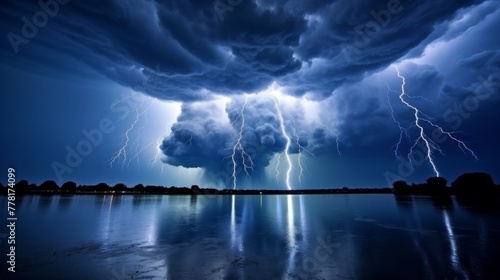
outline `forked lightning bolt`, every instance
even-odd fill
[[[427,158],[433,169],[436,176],[437,177],[441,176],[440,175],[433,158],[433,153],[436,149],[436,151],[442,152],[437,144],[434,143],[426,134],[422,123],[426,123],[431,126],[437,129],[442,133],[450,137],[454,141],[455,141],[463,152],[467,151],[476,159],[478,158],[473,151],[469,148],[467,146],[464,142],[459,140],[451,134],[456,132],[448,132],[432,122],[430,117],[423,113],[417,108],[406,101],[404,98],[406,95],[405,89],[406,81],[405,77],[401,75],[398,67],[394,65],[398,76],[402,81],[401,89],[401,93],[399,96],[400,101],[406,106],[414,111],[415,124],[418,128],[420,132],[418,137],[414,144],[410,149],[409,158],[410,158],[412,151],[416,147],[419,140],[422,140],[425,144],[427,152],[426,158]]]
[[[300,144],[300,139],[297,133],[294,119],[292,117],[292,125],[293,123],[292,130],[293,136],[295,140],[295,142],[298,148],[298,155],[297,159],[299,170],[299,175],[298,180],[299,178],[299,183],[302,187],[302,179],[304,171],[304,169],[309,172],[307,168],[304,164],[302,160],[302,153],[303,151],[314,157],[316,156],[309,150]],[[279,156],[277,167],[278,167],[280,157]],[[279,174],[278,172],[276,176],[280,175]],[[280,155],[281,157],[281,152]],[[277,168],[276,171],[278,170]]]
[[[395,64],[394,66],[397,72],[398,77],[402,80],[401,90],[401,94],[399,96],[400,101],[406,106],[414,111],[415,124],[420,131],[419,136],[410,150],[410,154],[416,146],[419,140],[424,141],[427,151],[427,155],[426,156],[434,171],[437,178],[440,174],[437,168],[432,155],[434,149],[438,148],[426,134],[424,128],[421,123],[421,119],[419,115],[420,113],[419,109],[415,107],[410,104],[404,99],[405,93],[406,78],[402,76],[398,68]]]
[[[162,149],[160,148],[164,138],[167,136],[163,135],[156,140],[156,149],[157,149],[155,154],[149,161],[149,167],[153,167],[156,163],[160,162],[160,158],[162,155]],[[161,169],[161,173],[163,176],[164,164],[160,164]],[[170,146],[169,145],[166,149],[170,148]]]
[[[274,95],[272,97],[274,101],[278,116],[280,124],[281,131],[286,140],[286,143],[284,151],[283,151],[285,155],[288,165],[287,171],[286,174],[286,185],[289,190],[293,189],[292,188],[291,185],[290,180],[292,169],[292,162],[289,155],[288,151],[291,145],[291,139],[289,135],[288,135],[286,131],[284,119],[277,99]]]
[[[238,151],[241,153],[243,169],[247,176],[250,176],[248,170],[253,168],[254,164],[251,157],[245,150],[242,144],[243,134],[245,127],[245,109],[247,105],[249,97],[245,96],[245,101],[240,112],[240,114],[236,120],[241,119],[241,124],[237,140],[235,144],[232,149],[231,159],[233,168],[232,170],[232,174],[231,178],[233,179],[233,189],[236,189],[237,183],[237,170],[236,155]]]
[[[162,142],[165,137],[166,136],[161,136],[163,137],[159,137],[156,141],[156,146],[157,148],[156,153],[148,162],[150,167],[154,166],[159,160],[162,154],[161,145]],[[168,149],[170,146],[166,148]]]
[[[391,117],[393,121],[398,127],[400,131],[399,136],[399,138],[397,144],[395,145],[394,152],[396,159],[399,159],[400,156],[399,151],[403,138],[404,134],[409,139],[409,135],[407,130],[403,127],[402,126],[400,122],[396,120],[395,113],[394,109],[390,100],[390,94],[391,92],[396,93],[398,93],[397,92],[391,89],[387,82],[383,81],[379,76],[378,78],[380,82],[384,83],[386,85],[387,89],[386,94],[387,102],[391,112]]]
[[[153,103],[151,101],[149,104],[140,115],[144,115],[144,124],[137,131],[137,137],[135,140],[135,152],[134,156],[129,159],[127,165],[128,168],[132,160],[136,159],[138,165],[140,164],[139,157],[141,153],[154,144],[154,141],[140,149],[139,148],[141,137],[142,136],[145,129],[149,124],[149,118],[147,114],[147,113],[151,108]]]
[[[141,164],[139,162],[139,155],[148,148],[152,146],[154,143],[155,142],[151,142],[151,143],[145,146],[136,152],[133,157],[130,158],[127,164],[127,167],[129,167],[132,160],[136,159],[137,161],[137,165]]]
[[[341,141],[340,141],[337,133],[331,129],[326,125],[320,122],[319,124],[325,129],[331,133],[335,136],[336,146],[337,151],[340,157],[342,155],[340,151],[340,145]]]
[[[138,111],[144,106],[145,101],[143,98],[140,105],[131,111],[137,113],[135,114],[135,118],[134,120],[124,134],[125,141],[122,147],[116,152],[114,154],[110,160],[109,161],[109,165],[112,167],[116,160],[121,160],[124,165],[127,160],[127,148],[129,144],[130,140],[130,134],[131,132],[139,121],[142,115],[144,115],[149,110],[150,106],[141,112]]]
[[[283,151],[279,153],[277,157],[277,162],[275,166],[275,178],[276,182],[279,182],[279,174],[280,174],[279,170],[279,166],[281,161],[281,157],[283,153]]]

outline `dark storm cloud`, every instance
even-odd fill
[[[224,106],[216,105],[216,101],[188,103],[183,105],[181,114],[171,129],[170,135],[164,139],[161,148],[166,157],[165,162],[172,165],[187,167],[200,167],[213,174],[226,170],[232,173],[231,156],[241,133],[240,145],[253,162],[253,169],[249,172],[255,175],[262,174],[274,155],[284,152],[286,145],[286,139],[281,130],[281,126],[274,98],[270,96],[248,96],[246,106],[244,97],[236,97]],[[288,106],[280,104],[279,107],[284,118],[285,130],[291,141],[290,149],[287,151],[291,154],[302,152],[304,148],[313,153],[328,153],[330,145],[336,141],[335,135],[327,128],[317,123],[309,124],[304,122],[304,111],[300,109],[298,105]],[[237,147],[235,155],[238,176],[244,176],[242,168],[242,151]],[[250,159],[246,158],[248,166],[250,164]],[[244,106],[244,116],[241,115]],[[243,119],[245,124],[242,129]]]
[[[423,2],[395,1],[335,1],[321,9],[317,14],[309,17],[308,30],[301,36],[301,42],[296,51],[298,57],[309,64],[298,71],[283,78],[282,83],[293,93],[299,95],[310,93],[314,97],[322,99],[330,96],[334,89],[345,83],[360,81],[364,75],[387,66],[396,60],[404,56],[411,50],[418,47],[433,32],[436,25],[449,19],[462,8],[482,1],[427,1]],[[421,49],[428,45],[423,43]]]
[[[183,105],[181,114],[178,118],[176,123],[172,126],[170,135],[162,142],[161,149],[166,156],[166,163],[176,166],[209,168],[220,165],[222,160],[229,155],[230,144],[234,141],[236,135],[229,123],[223,121],[225,116],[219,107],[213,104],[199,103],[188,103]]]
[[[481,2],[477,0],[412,2],[391,0],[367,1],[245,1],[229,10],[223,11],[222,20],[212,1],[73,1],[59,7],[59,11],[54,17],[50,17],[47,25],[39,28],[38,34],[26,44],[18,42],[19,55],[32,63],[37,62],[45,67],[60,67],[62,57],[72,62],[76,60],[86,64],[99,73],[118,83],[166,100],[194,101],[210,98],[213,93],[227,95],[261,91],[275,81],[287,88],[290,94],[301,95],[308,93],[314,98],[326,98],[337,88],[343,84],[360,80],[365,74],[390,64],[417,46],[431,34],[435,25],[446,21],[462,8]],[[31,1],[8,2],[1,13],[5,21],[1,29],[6,33],[12,32],[22,36],[23,16],[31,20],[32,14],[42,9]],[[14,55],[8,38],[3,44],[3,52]]]
[[[166,157],[166,163],[177,166],[192,167],[200,167],[210,172],[216,173],[222,170],[227,162],[231,160],[233,148],[238,139],[243,119],[240,114],[244,103],[244,98],[235,98],[224,108],[212,102],[184,104],[182,108],[182,112],[177,121],[172,127],[170,135],[164,140],[161,148]],[[241,136],[241,146],[250,157],[254,165],[252,173],[260,173],[269,163],[273,155],[284,150],[285,144],[285,139],[280,130],[280,124],[277,117],[274,102],[270,99],[261,99],[251,98],[254,99],[245,106],[244,125]],[[237,150],[235,159],[241,163],[241,150]]]
[[[500,70],[500,50],[487,50],[480,53],[478,53],[468,58],[466,58],[460,61],[460,66],[476,69],[481,69],[486,67],[492,70]]]
[[[381,86],[377,89],[371,85],[361,84],[359,85],[342,88],[335,92],[333,97],[326,101],[323,105],[325,110],[327,107],[342,113],[336,117],[334,126],[340,133],[338,136],[344,146],[361,146],[371,144],[385,138],[392,136],[390,124],[392,123],[383,93],[386,89]],[[336,146],[332,143],[328,143],[327,147],[336,152]],[[365,92],[370,92],[369,97]]]
[[[414,111],[403,104],[399,98],[402,80],[397,75],[396,68],[390,67],[381,73],[367,77],[358,83],[341,87],[336,90],[331,97],[321,103],[321,110],[324,116],[324,122],[337,131],[341,144],[344,148],[354,147],[358,149],[369,148],[389,142],[388,148],[397,142],[400,132],[397,125],[392,118],[391,110],[396,121],[400,123],[403,128],[407,128],[414,132],[415,124]],[[466,88],[452,86],[445,83],[443,75],[438,72],[434,66],[409,62],[405,62],[399,67],[401,73],[406,79],[404,100],[417,107],[423,113],[434,119],[437,124],[446,124],[443,119],[443,112],[452,107],[455,102],[461,102],[467,97],[473,95],[473,91]],[[310,142],[315,141],[320,143],[325,142],[325,149],[319,150],[323,152],[336,153],[336,139],[329,134],[328,141],[321,139],[324,131],[316,131],[312,136]],[[325,112],[339,112],[334,116],[330,116]],[[373,154],[381,152],[374,150],[369,152]],[[410,133],[412,138],[418,135]],[[391,88],[387,92],[387,84]],[[386,152],[390,154],[390,148]]]

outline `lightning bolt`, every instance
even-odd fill
[[[391,89],[387,82],[384,81],[378,76],[379,81],[385,84],[387,88],[386,94],[387,102],[391,112],[391,117],[393,121],[398,127],[400,131],[399,137],[398,141],[394,147],[394,152],[396,159],[399,159],[400,155],[399,153],[399,149],[402,143],[403,136],[406,135],[406,136],[410,141],[408,132],[395,117],[395,113],[394,109],[390,100],[390,94],[391,92],[396,93],[398,93],[397,92]]]
[[[109,159],[109,163],[110,167],[113,167],[114,162],[118,160],[122,160],[124,164],[127,159],[127,148],[130,141],[130,135],[129,137],[130,132],[134,129],[140,118],[143,115],[148,111],[144,110],[141,112],[138,111],[144,106],[145,101],[144,98],[141,102],[141,104],[131,111],[136,113],[134,121],[131,124],[124,134],[125,141],[122,147],[116,152],[114,154],[110,160]]]
[[[126,166],[129,167],[132,161],[136,160],[138,167],[140,164],[140,155],[156,143],[157,150],[155,156],[151,159],[148,162],[149,167],[153,167],[154,164],[158,162],[162,154],[161,148],[159,148],[162,141],[166,136],[164,135],[146,145],[141,148],[141,137],[144,137],[143,133],[150,123],[150,119],[148,114],[154,104],[154,100],[147,98],[141,98],[138,106],[133,109],[131,109],[118,120],[125,119],[130,114],[136,113],[134,119],[125,132],[123,136],[125,140],[123,144],[118,151],[116,151],[108,162],[112,168],[116,161],[122,161],[122,167]],[[137,94],[133,93],[113,103],[113,106],[130,99],[134,98]],[[130,158],[129,155],[131,146],[135,146],[135,152]],[[186,145],[192,146],[192,136],[187,140]],[[136,136],[135,137],[131,135],[134,130],[136,130]],[[139,123],[143,123],[141,127],[137,129]],[[163,165],[161,165],[161,171],[163,175]]]
[[[192,147],[192,143],[193,135],[191,134],[189,139],[184,143],[188,145],[190,146],[188,147]]]
[[[397,72],[398,77],[402,80],[401,90],[401,94],[399,96],[400,101],[406,106],[414,111],[414,116],[416,125],[420,131],[419,136],[415,143],[410,149],[410,155],[416,146],[419,140],[424,141],[427,151],[426,157],[431,165],[437,178],[440,174],[437,168],[432,155],[434,149],[439,149],[436,144],[432,142],[432,141],[425,133],[424,127],[421,124],[421,119],[419,116],[420,112],[419,109],[413,106],[404,99],[405,93],[406,78],[403,76],[401,74],[398,67],[395,64],[394,66]]]
[[[284,152],[280,152],[277,157],[277,162],[275,168],[275,178],[276,182],[279,182],[279,174],[280,174],[279,170],[279,166],[281,161],[281,157],[283,153]]]
[[[298,154],[297,161],[299,169],[299,183],[302,187],[302,179],[304,171],[305,169],[308,173],[309,171],[302,161],[302,151],[306,152],[310,155],[314,157],[316,156],[309,150],[300,144],[299,137],[297,134],[295,123],[295,121],[292,117],[292,129],[293,137],[298,148]],[[279,162],[279,158],[278,158],[278,164]],[[275,170],[278,171],[278,169]],[[281,152],[280,155],[281,157]]]
[[[109,114],[112,112],[112,108],[117,105],[127,100],[132,98],[134,95],[134,93],[131,94],[126,96],[112,103],[111,107],[108,111],[108,115]],[[123,115],[125,116],[121,116],[117,121],[122,120],[128,115]]]
[[[156,140],[156,154],[150,159],[148,163],[150,168],[154,166],[159,160],[162,155],[162,151],[160,147],[161,147],[162,142],[165,137],[165,135],[163,135]],[[163,176],[164,165],[162,164],[160,165],[161,169],[161,173]],[[170,148],[170,146],[169,145],[166,149]]]
[[[422,96],[412,96],[408,94],[406,94],[407,97],[411,99],[421,99],[434,105],[436,104],[435,102],[429,99]]]
[[[341,141],[340,141],[337,133],[331,129],[326,125],[320,122],[319,121],[320,126],[321,126],[327,130],[328,131],[335,136],[336,142],[336,148],[339,155],[339,156],[343,156],[342,155],[340,151],[340,145]]]
[[[438,129],[441,133],[446,135],[456,142],[459,148],[465,153],[469,152],[475,159],[476,160],[478,160],[478,158],[474,152],[462,141],[451,135],[459,132],[450,132],[444,131],[441,127],[436,125],[431,122],[427,121],[429,120],[423,120],[429,123],[432,126]]]
[[[241,153],[243,169],[247,176],[250,176],[248,170],[253,168],[254,164],[251,157],[246,152],[242,144],[243,134],[245,127],[245,109],[248,102],[248,96],[245,96],[245,101],[243,105],[239,115],[235,122],[239,119],[241,119],[241,124],[237,140],[235,144],[232,149],[231,159],[233,167],[232,174],[231,178],[233,179],[233,189],[236,189],[237,181],[237,175],[236,177],[237,170],[236,155],[238,151]]]
[[[152,100],[148,106],[143,111],[139,116],[139,117],[143,115],[144,115],[144,124],[137,131],[137,137],[135,140],[135,153],[133,157],[129,159],[128,164],[127,162],[127,166],[128,168],[132,160],[137,159],[137,163],[138,167],[140,163],[139,161],[139,157],[142,152],[154,144],[154,141],[140,149],[139,148],[140,140],[144,130],[149,124],[149,118],[147,114],[150,110],[153,104]]]
[[[410,149],[408,156],[411,162],[410,156],[417,144],[419,140],[422,140],[425,144],[427,152],[426,157],[432,167],[437,178],[440,174],[434,161],[433,154],[434,151],[442,152],[438,145],[431,140],[425,133],[424,127],[422,123],[426,123],[431,126],[439,130],[443,134],[447,135],[449,137],[458,144],[459,148],[465,153],[467,150],[477,161],[477,157],[473,151],[462,141],[453,136],[454,132],[447,132],[441,127],[433,123],[431,118],[427,115],[423,113],[417,108],[405,100],[404,97],[407,96],[405,91],[406,79],[401,73],[398,67],[394,65],[398,76],[402,81],[401,89],[401,93],[399,96],[400,101],[406,106],[414,111],[415,124],[420,131],[419,136],[412,147]]]
[[[163,136],[161,137],[159,137],[156,141],[157,152],[156,153],[148,162],[150,167],[151,167],[156,163],[157,163],[159,159],[161,156],[162,152],[160,148],[162,141],[162,139],[165,137]],[[170,146],[166,148],[168,149]]]
[[[284,119],[280,107],[279,109],[279,104],[278,100],[275,96],[271,95],[274,101],[280,123],[280,125],[281,131],[286,140],[286,143],[285,148],[283,152],[285,155],[288,165],[287,171],[286,174],[286,185],[289,190],[293,189],[292,188],[290,182],[290,178],[292,170],[293,165],[289,154],[288,155],[288,151],[291,145],[291,139],[289,135],[287,133],[285,127]]]
[[[150,147],[155,143],[153,142],[150,143],[142,148],[136,152],[132,158],[130,158],[127,164],[127,166],[128,168],[132,160],[136,159],[137,161],[138,167],[139,165],[139,155],[145,150]]]

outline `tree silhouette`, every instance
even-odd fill
[[[393,192],[396,194],[409,194],[410,192],[410,187],[407,182],[406,182],[402,180],[398,180],[400,181],[395,181],[393,184]]]
[[[197,185],[192,185],[191,188],[191,192],[192,190],[193,194],[200,194],[201,192],[200,187]]]
[[[58,190],[59,188],[59,187],[55,181],[51,180],[48,180],[44,182],[39,186],[39,190],[50,191]]]
[[[74,191],[76,190],[77,186],[75,182],[70,181],[63,183],[63,185],[61,186],[61,190],[68,191],[66,192]]]
[[[443,195],[447,193],[447,181],[445,178],[439,177],[431,177],[426,180],[427,186],[426,186],[428,190],[431,194],[434,194]]]
[[[121,183],[117,184],[113,187],[114,192],[115,191],[126,191],[128,189],[125,184]]]
[[[452,188],[455,193],[460,195],[463,194],[473,194],[484,195],[494,193],[496,188],[492,178],[490,174],[477,172],[475,173],[466,173],[458,177],[452,184]]]
[[[132,189],[132,190],[140,192],[143,192],[145,187],[143,186],[145,185],[139,184],[135,185]]]
[[[105,183],[100,183],[96,185],[95,188],[96,191],[108,191],[110,190],[110,186]]]
[[[29,188],[29,184],[27,180],[21,180],[15,184],[14,189],[16,192],[17,193],[21,193],[28,190]]]

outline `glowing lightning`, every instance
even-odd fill
[[[283,153],[282,151],[281,153],[279,153],[277,158],[277,162],[275,166],[275,179],[277,183],[279,180],[279,174],[280,174],[279,170],[279,166],[281,161],[281,157]]]
[[[156,141],[156,145],[157,149],[156,153],[148,162],[150,167],[151,167],[157,163],[160,158],[162,154],[162,149],[161,151],[160,147],[165,136],[161,136],[163,137],[159,137]],[[170,146],[166,148],[168,149]]]
[[[160,158],[162,155],[161,142],[162,144],[164,137],[165,139],[165,135],[163,135],[156,140],[156,153],[149,161],[149,167],[153,167],[156,163],[158,163]],[[161,173],[163,176],[164,165],[165,164],[162,164],[160,165],[161,169]],[[169,146],[165,148],[167,149],[171,147]]]
[[[153,142],[150,143],[139,150],[138,150],[132,158],[130,158],[127,164],[127,166],[128,168],[132,160],[136,159],[137,161],[138,166],[140,164],[139,161],[139,155],[148,148],[152,146],[155,143]]]
[[[406,81],[405,77],[401,75],[398,67],[394,65],[398,76],[402,81],[401,89],[401,93],[399,96],[400,101],[409,108],[413,110],[415,119],[415,124],[420,131],[419,137],[418,138],[410,149],[409,158],[414,148],[416,147],[419,140],[422,140],[425,144],[427,151],[426,157],[431,165],[437,178],[440,174],[432,156],[433,151],[436,150],[442,153],[438,145],[433,142],[425,133],[422,123],[426,123],[431,126],[439,130],[443,134],[448,136],[457,143],[459,147],[463,152],[468,151],[477,161],[477,157],[473,151],[462,141],[451,135],[456,132],[450,132],[444,131],[441,127],[437,125],[432,122],[430,117],[423,113],[417,108],[406,101],[405,101],[404,97],[407,96],[405,90]]]
[[[309,171],[302,161],[302,153],[303,151],[307,152],[311,156],[315,157],[315,155],[309,150],[300,144],[299,137],[296,130],[295,123],[295,121],[292,117],[292,131],[295,142],[298,148],[298,155],[297,159],[299,170],[299,175],[298,180],[299,178],[299,184],[302,185],[302,179],[304,171],[304,168],[308,173]],[[281,152],[280,155],[278,159],[278,163],[279,163],[280,156],[281,158]],[[278,167],[278,164],[277,163],[277,167]]]
[[[275,107],[277,111],[280,124],[281,131],[286,140],[286,145],[284,151],[287,160],[288,166],[288,168],[286,174],[286,185],[289,190],[293,189],[292,188],[290,182],[290,177],[292,170],[292,162],[288,153],[288,151],[291,145],[291,139],[289,135],[287,133],[285,127],[283,116],[276,97],[272,96],[273,99],[275,103]]]
[[[248,98],[249,97],[245,96],[245,101],[238,117],[235,121],[239,118],[241,118],[241,124],[238,137],[236,142],[232,149],[232,153],[231,158],[233,166],[232,179],[233,177],[233,189],[236,189],[237,181],[236,173],[237,166],[236,159],[235,159],[237,151],[240,151],[242,159],[243,168],[247,176],[249,176],[248,169],[253,169],[254,164],[251,157],[247,154],[242,145],[243,133],[245,126],[245,109],[248,102]]]
[[[319,124],[324,128],[335,136],[336,144],[336,148],[339,155],[339,156],[343,156],[342,155],[340,151],[340,141],[337,133],[331,129],[326,125],[320,122]]]
[[[164,135],[160,137],[155,141],[141,147],[141,137],[143,137],[145,129],[149,126],[150,123],[148,114],[154,104],[154,100],[143,98],[141,98],[135,94],[131,94],[113,103],[112,108],[118,104],[134,97],[134,101],[140,101],[140,104],[134,108],[127,111],[119,120],[126,118],[131,113],[135,113],[135,117],[124,134],[125,141],[121,148],[117,151],[116,151],[108,162],[111,168],[116,161],[122,161],[122,167],[126,166],[129,167],[132,161],[136,159],[138,167],[140,163],[140,155],[150,148],[156,143],[157,150],[155,156],[149,160],[149,167],[153,167],[159,160],[162,154],[162,150],[159,148],[162,141],[166,136]],[[186,145],[192,146],[192,141],[193,135],[186,141]],[[135,148],[134,154],[130,157],[130,151],[133,144]],[[131,133],[136,129],[136,136],[132,136]],[[161,166],[162,175],[164,165]],[[142,126],[138,128],[140,122]],[[135,144],[133,141],[134,138]]]
[[[390,109],[393,122],[397,125],[400,131],[399,138],[397,144],[393,147],[395,147],[394,152],[396,158],[399,159],[399,148],[402,142],[403,136],[404,134],[408,139],[409,137],[408,131],[404,128],[402,127],[400,122],[396,120],[395,116],[395,112],[391,102],[390,99],[390,92],[392,92],[396,93],[395,91],[391,89],[387,82],[384,81],[378,76],[379,81],[385,84],[387,88],[386,96],[388,105]]]
[[[109,164],[112,168],[114,162],[122,158],[124,163],[127,159],[127,147],[130,140],[129,133],[132,131],[142,115],[147,111],[145,109],[143,112],[139,113],[139,109],[144,105],[144,99],[143,99],[140,105],[133,110],[131,111],[136,113],[136,115],[135,119],[130,126],[126,131],[124,135],[125,139],[125,143],[124,144],[112,157],[109,162]]]
[[[137,137],[135,140],[135,153],[133,157],[129,159],[128,164],[127,162],[127,166],[128,168],[132,160],[136,159],[138,165],[140,164],[139,157],[141,153],[154,144],[154,141],[140,149],[139,148],[140,140],[144,130],[149,124],[149,118],[147,114],[147,112],[151,109],[153,102],[151,101],[148,106],[149,107],[145,108],[139,116],[144,115],[144,121],[145,119],[143,126],[139,129],[137,131]]]
[[[409,108],[410,108],[414,111],[415,123],[419,130],[420,130],[420,134],[414,145],[411,147],[410,152],[412,151],[417,144],[419,140],[424,141],[427,151],[427,158],[433,169],[438,178],[440,174],[435,164],[432,156],[433,148],[436,149],[437,147],[428,137],[425,133],[424,128],[420,122],[421,120],[419,116],[420,111],[415,107],[408,103],[404,98],[405,94],[405,90],[406,80],[401,74],[398,67],[395,64],[394,66],[397,72],[398,77],[402,80],[401,90],[401,94],[399,96],[400,101],[404,104]]]

